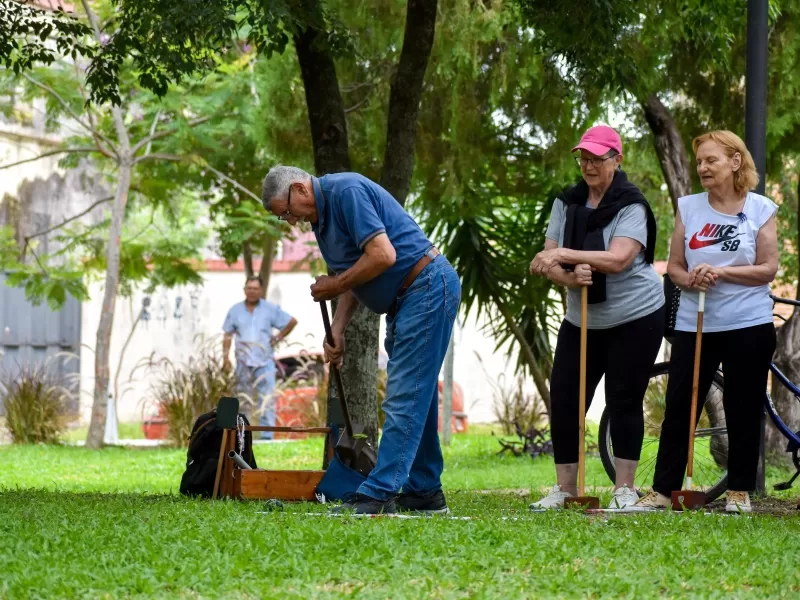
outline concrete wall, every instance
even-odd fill
[[[146,370],[135,368],[151,355],[181,362],[191,357],[201,339],[208,340],[216,336],[216,343],[221,344],[221,327],[229,307],[243,299],[244,273],[235,271],[213,271],[204,273],[204,286],[192,289],[185,288],[157,292],[151,296],[150,321],[138,324],[123,359],[119,382],[119,417],[121,421],[139,421],[147,410],[147,402],[152,396]],[[505,372],[509,384],[513,378],[513,360],[508,362],[503,354],[494,352],[494,342],[482,332],[482,323],[470,317],[456,330],[454,379],[464,387],[466,409],[472,422],[494,421],[492,406],[494,391],[493,380]],[[268,299],[276,302],[298,319],[298,325],[285,345],[278,349],[278,353],[295,353],[301,348],[320,352],[323,335],[319,306],[310,299],[309,287],[313,280],[309,273],[273,273],[268,292]],[[82,384],[81,419],[88,423],[94,374],[94,347],[101,306],[101,286],[92,286],[92,300],[83,304],[82,321],[81,380]],[[121,349],[141,308],[144,295],[140,293],[130,299],[119,298],[112,336],[111,361],[112,391]],[[182,316],[175,318],[176,300],[181,297]],[[386,328],[382,321],[381,341]]]

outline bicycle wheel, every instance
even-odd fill
[[[721,374],[717,373],[707,396],[695,436],[693,487],[705,491],[709,503],[724,493],[727,487],[727,469],[728,439],[722,402],[723,380]],[[645,434],[640,461],[634,484],[638,492],[643,486],[651,486],[664,414],[669,362],[655,363],[644,401]],[[600,455],[607,474],[613,483],[616,478],[613,449],[610,433],[610,413],[606,407],[602,414],[598,436]]]

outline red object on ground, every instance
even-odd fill
[[[451,433],[466,433],[468,429],[468,418],[466,412],[464,412],[464,402],[463,389],[455,380],[453,383],[453,391],[451,417]],[[438,432],[442,431],[443,384],[441,379],[438,383],[439,402]]]
[[[313,386],[289,388],[282,391],[276,400],[276,426],[293,427],[308,427],[309,416],[313,415],[314,410],[313,403],[317,395],[317,388]],[[305,433],[287,433],[275,432],[274,439],[304,439],[309,435]]]
[[[142,429],[146,439],[154,439],[161,440],[167,438],[169,428],[167,419],[163,417],[153,417],[142,422]]]

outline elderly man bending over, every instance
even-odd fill
[[[317,178],[296,167],[277,166],[270,170],[263,183],[262,200],[266,210],[291,224],[309,221],[326,264],[337,275],[318,277],[310,289],[315,302],[340,297],[332,325],[335,348],[325,344],[326,359],[340,366],[345,348],[345,330],[359,302],[377,314],[386,314],[387,333],[384,347],[389,357],[387,390],[383,406],[386,417],[376,466],[351,500],[340,508],[364,514],[391,513],[400,510],[443,513],[448,511],[441,487],[443,460],[438,435],[438,379],[460,302],[461,286],[455,270],[426,237],[418,225],[385,189],[357,173],[338,173]]]

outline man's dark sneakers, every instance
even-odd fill
[[[396,510],[395,500],[393,498],[386,501],[381,501],[363,494],[355,493],[350,499],[339,506],[331,509],[331,514],[364,514],[368,515],[377,514],[394,514]]]
[[[408,492],[401,493],[397,498],[397,507],[402,512],[411,512],[431,514],[446,514],[449,512],[442,489],[426,495],[420,495]]]

